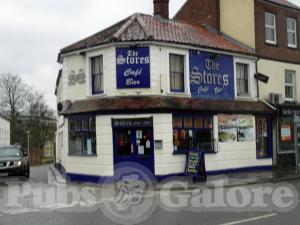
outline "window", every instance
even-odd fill
[[[295,151],[295,149],[294,142],[295,144],[294,137],[294,121],[293,117],[280,117],[279,120],[279,150],[282,152],[291,151]]]
[[[296,48],[297,46],[297,27],[296,29],[297,25],[296,20],[291,18],[287,18],[287,37],[288,47]]]
[[[272,147],[271,142],[272,144],[272,138],[270,138],[270,135],[268,129],[268,118],[264,116],[257,116],[256,119],[256,154],[257,158],[263,158],[272,157]]]
[[[237,91],[237,95],[239,96],[248,95],[249,93],[249,73],[248,64],[237,63],[236,66],[236,77]]]
[[[268,13],[266,11],[265,16],[265,37],[266,43],[275,44],[276,44],[276,18],[274,14]]]
[[[93,116],[83,116],[85,117],[80,117],[70,118],[69,127],[69,135],[70,139],[69,152],[70,155],[96,155],[96,132],[95,117]]]
[[[285,100],[288,101],[294,101],[295,89],[295,71],[286,70],[285,73]]]
[[[184,57],[185,56],[181,55],[170,54],[169,61],[170,79],[170,91],[173,92],[183,92],[185,91],[184,78]]]
[[[196,115],[173,115],[173,147],[174,153],[186,153],[190,150],[204,150],[207,152],[214,152],[213,126],[213,117],[209,115],[210,116]]]
[[[100,94],[104,92],[103,85],[103,56],[99,56],[91,58],[91,62],[92,80],[92,94]]]

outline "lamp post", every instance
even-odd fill
[[[30,140],[30,131],[26,131],[27,135],[27,150],[29,161],[30,159],[30,150],[29,152],[30,142],[29,144]]]

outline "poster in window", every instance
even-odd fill
[[[91,139],[87,139],[87,153],[88,155],[92,155],[92,140]]]
[[[219,132],[218,130],[219,137],[219,141],[222,142],[250,142],[254,141],[254,126],[253,117],[249,115],[220,115],[218,116],[218,120]]]
[[[291,126],[290,124],[281,124],[281,141],[285,142],[289,142],[292,141]]]
[[[254,141],[254,123],[253,118],[252,116],[242,115],[240,116],[238,116],[238,141],[241,142],[250,142]]]
[[[219,142],[233,142],[237,141],[237,119],[235,115],[219,115],[218,118],[218,130]]]

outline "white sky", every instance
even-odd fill
[[[54,93],[55,83],[59,67],[56,61],[59,50],[63,47],[99,31],[111,25],[136,12],[140,12],[149,14],[153,14],[153,0],[51,0],[0,0],[0,73],[7,72],[20,75],[26,82],[45,94],[48,103],[54,110],[56,107],[56,100]],[[175,13],[183,4],[186,0],[170,0],[170,16],[172,17]],[[300,5],[300,0],[290,0],[294,3]]]

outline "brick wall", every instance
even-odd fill
[[[186,21],[192,23],[201,25],[202,24],[206,24],[215,29],[219,30],[220,27],[219,18],[220,13],[219,0],[187,0],[187,1],[184,5],[177,13],[174,17],[174,19]]]
[[[295,10],[283,7],[258,0],[255,0],[255,16],[256,38],[256,51],[260,57],[275,60],[284,61],[282,62],[300,63],[300,16],[300,11]],[[273,45],[265,43],[265,12],[269,12],[276,15],[277,31],[277,44]],[[288,48],[287,44],[286,17],[297,18],[297,31],[298,45],[296,49]]]

